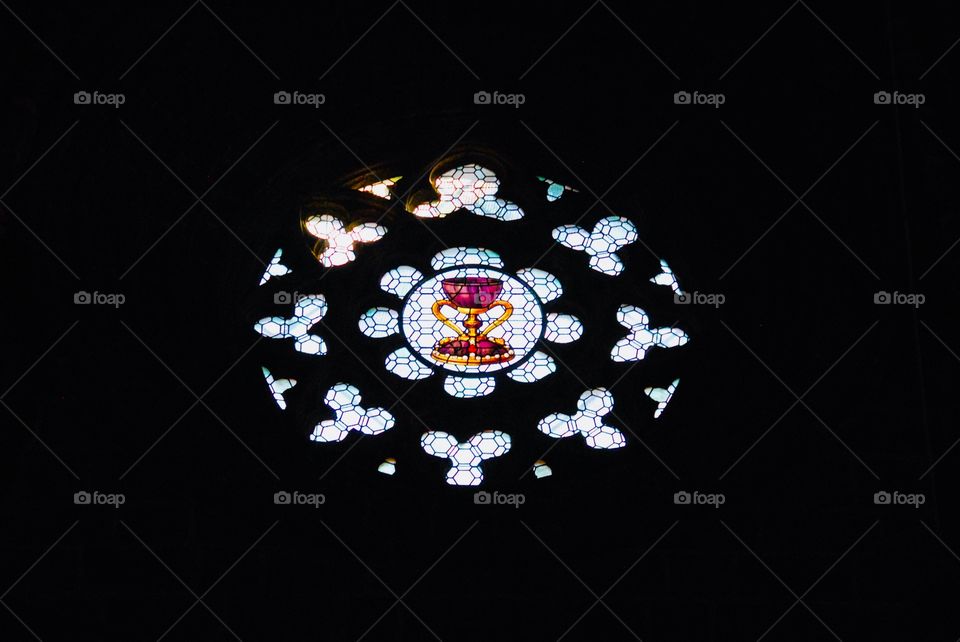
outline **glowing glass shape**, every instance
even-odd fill
[[[504,221],[518,220],[524,216],[523,210],[517,204],[495,197],[501,183],[493,171],[475,164],[469,164],[448,170],[436,178],[434,186],[440,199],[416,206],[412,211],[416,216],[430,218],[442,218],[459,209],[465,209],[475,214]]]
[[[552,475],[552,471],[551,467],[542,460],[537,460],[534,465],[533,470],[535,477],[539,479],[547,477]]]
[[[682,346],[689,342],[689,336],[682,330],[678,328],[649,328],[649,318],[645,311],[635,305],[621,305],[618,310],[617,315],[618,322],[629,330],[628,335],[616,343],[611,352],[611,359],[616,362],[633,361],[642,360],[648,350],[655,347],[670,348]]]
[[[358,187],[358,191],[370,193],[378,197],[389,200],[391,197],[390,190],[403,176],[397,176]]]
[[[444,381],[444,390],[452,396],[460,398],[471,398],[485,396],[490,394],[494,391],[496,384],[495,378],[491,377],[471,377],[447,376]]]
[[[517,279],[501,271],[482,267],[469,267],[444,271],[418,285],[409,294],[400,315],[403,334],[411,349],[426,362],[451,372],[472,373],[489,373],[510,367],[525,357],[540,338],[543,330],[544,316],[540,301],[530,288]],[[444,323],[434,312],[435,303],[449,299],[443,284],[443,280],[468,278],[483,277],[500,282],[503,286],[497,298],[511,306],[512,312],[501,324],[486,332],[502,314],[503,306],[493,308],[478,317],[479,330],[491,339],[500,340],[512,349],[515,357],[509,361],[472,365],[454,362],[440,362],[434,356],[436,345],[445,338],[456,339],[463,334],[468,314],[446,306],[440,312],[450,323]]]
[[[268,386],[274,399],[281,410],[285,410],[287,406],[283,393],[288,390],[294,387],[297,383],[297,379],[275,379],[269,369],[262,367],[262,371]]]
[[[393,457],[388,457],[378,466],[377,471],[387,475],[394,475],[396,471],[396,461]]]
[[[282,255],[282,248],[278,249],[266,268],[261,278],[259,285],[263,285],[272,277],[277,277],[285,275],[292,272],[292,270],[286,266],[280,263]]]
[[[544,338],[549,341],[561,344],[571,343],[578,340],[583,335],[583,326],[581,321],[576,317],[572,315],[553,313],[549,313],[547,317],[546,329]]]
[[[449,485],[474,486],[483,482],[484,474],[480,466],[484,460],[502,456],[511,449],[511,435],[498,430],[487,430],[474,435],[466,442],[460,443],[451,435],[442,431],[430,431],[423,434],[420,441],[422,447],[427,454],[449,459],[451,466],[446,475],[446,480]]]
[[[382,290],[399,298],[403,299],[416,284],[424,278],[421,272],[410,266],[400,266],[389,271],[381,277],[380,286]]]
[[[547,416],[538,423],[538,430],[549,436],[556,438],[564,438],[579,434],[583,436],[588,447],[596,449],[613,449],[623,447],[626,441],[622,432],[618,429],[603,423],[603,417],[612,411],[614,403],[613,395],[603,387],[583,392],[577,402],[578,411],[573,416],[557,412]]]
[[[354,386],[344,383],[337,383],[328,390],[324,398],[325,404],[334,411],[336,418],[319,422],[310,437],[311,441],[322,442],[342,441],[352,431],[358,431],[367,435],[379,435],[393,427],[395,422],[393,415],[386,410],[378,407],[364,408],[360,406],[361,398],[359,390]]]
[[[410,352],[408,348],[402,347],[388,355],[385,361],[385,365],[388,370],[394,374],[403,378],[411,380],[420,380],[434,375],[434,370],[422,362]]]
[[[275,316],[261,319],[254,325],[254,329],[264,337],[278,339],[295,338],[295,350],[308,354],[319,355],[326,355],[326,344],[321,337],[309,333],[309,329],[325,316],[327,309],[327,304],[324,296],[322,294],[305,296],[297,300],[294,309],[294,315],[289,318]]]
[[[467,265],[484,265],[497,268],[504,268],[504,262],[498,253],[482,248],[456,247],[446,249],[438,253],[431,258],[431,265],[434,270],[439,270]]]
[[[554,359],[541,351],[537,351],[526,361],[507,373],[507,376],[516,381],[524,383],[531,383],[541,379],[555,372],[556,366]]]
[[[398,333],[399,326],[398,319],[398,314],[395,310],[384,307],[376,307],[368,310],[361,315],[358,324],[361,331],[364,335],[373,338],[384,338]]]
[[[324,242],[324,248],[317,258],[325,267],[338,267],[355,260],[354,244],[359,243],[373,243],[382,238],[387,232],[387,228],[376,223],[367,222],[354,225],[347,229],[340,220],[329,214],[310,216],[305,223],[306,230],[313,236]]]
[[[624,269],[623,262],[615,252],[621,248],[636,241],[638,237],[636,226],[624,217],[612,216],[598,220],[591,233],[576,225],[566,225],[555,228],[552,233],[554,239],[564,246],[574,250],[586,252],[589,256],[589,267],[602,273],[613,276],[619,275]]]
[[[544,303],[550,302],[558,298],[562,295],[563,291],[562,285],[558,278],[550,273],[540,269],[534,268],[525,268],[517,271],[516,276],[530,286],[541,300]]]
[[[675,379],[666,389],[655,387],[648,387],[644,389],[645,394],[658,403],[657,408],[654,414],[654,419],[659,418],[672,398],[679,383],[679,379]]]
[[[669,286],[672,291],[682,296],[683,292],[681,291],[675,275],[665,260],[660,259],[661,272],[649,280],[658,285]]]
[[[430,278],[424,277],[415,267],[403,266],[391,269],[380,280],[381,288],[405,302],[397,323],[407,345],[389,354],[385,361],[386,368],[395,375],[412,380],[425,379],[439,369],[454,373],[446,377],[443,387],[448,394],[461,398],[483,397],[495,391],[496,379],[487,375],[502,370],[515,382],[532,383],[557,371],[554,359],[542,352],[530,354],[540,338],[564,344],[579,339],[583,331],[582,322],[570,315],[554,314],[544,317],[542,305],[559,297],[563,291],[560,281],[553,274],[534,268],[520,269],[515,277],[500,270],[504,262],[496,252],[481,248],[457,247],[438,252],[431,260],[432,268],[442,271]],[[370,308],[359,321],[361,332],[373,338],[384,338],[393,334],[392,309]],[[484,348],[477,358],[461,355],[458,348],[449,352],[441,347],[455,341]],[[504,350],[499,352],[480,340],[489,340],[501,343]],[[468,305],[460,301],[465,296],[471,297]],[[462,281],[462,287],[453,288]]]
[[[556,182],[550,179],[540,176],[536,177],[541,181],[547,183],[548,186],[546,198],[548,202],[553,202],[559,200],[566,191],[576,192],[580,191],[573,188]]]

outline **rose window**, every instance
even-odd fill
[[[514,470],[535,480],[552,476],[557,467],[546,461],[559,442],[600,453],[629,447],[639,433],[664,417],[679,388],[678,360],[659,355],[680,352],[690,340],[674,297],[683,294],[673,268],[644,245],[634,214],[596,211],[576,186],[509,166],[490,156],[465,152],[430,168],[425,179],[413,180],[422,167],[385,167],[386,180],[367,173],[303,196],[297,230],[273,255],[259,282],[252,328],[268,341],[261,370],[276,406],[315,447],[334,448],[347,441],[370,438],[384,444],[369,470],[396,477],[411,469],[433,470],[451,486],[474,486],[486,482],[510,460]],[[528,462],[519,459],[539,450]]]

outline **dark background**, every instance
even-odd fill
[[[5,69],[0,240],[4,279],[0,590],[2,639],[477,639],[812,640],[829,639],[952,640],[960,636],[960,614],[940,604],[960,586],[960,534],[955,512],[958,334],[953,310],[960,230],[954,185],[960,169],[955,78],[960,62],[947,5],[772,3],[762,7],[557,3],[244,5],[214,2],[145,8],[119,3],[63,9],[17,1],[0,11]],[[421,453],[404,407],[390,434],[326,447],[309,443],[304,418],[279,412],[265,392],[259,367],[283,352],[251,332],[251,322],[267,313],[255,284],[276,247],[294,241],[299,203],[365,167],[385,172],[397,164],[426,169],[455,145],[495,149],[525,181],[511,189],[543,197],[531,174],[545,175],[581,189],[556,204],[563,223],[617,212],[638,221],[643,241],[672,264],[685,290],[724,294],[724,306],[678,310],[645,282],[657,263],[638,243],[625,252],[624,287],[667,316],[674,312],[694,339],[675,356],[652,359],[625,381],[616,406],[642,440],[611,454],[590,451],[574,438],[551,451],[552,478],[519,477],[552,441],[535,434],[504,459],[486,464],[490,489],[525,494],[523,508],[474,506],[471,491],[443,484],[444,463]],[[579,381],[559,380],[463,406],[441,396],[436,378],[405,399],[419,414],[454,434],[452,412],[465,407],[489,417],[568,410]],[[315,382],[289,394],[321,394],[326,376],[354,378],[369,401],[387,405],[410,384],[366,369],[328,335],[331,352]],[[571,283],[563,311],[595,312],[585,257],[558,249],[544,265]],[[620,330],[613,325],[597,334],[598,351],[570,352],[570,365],[590,386],[610,383],[605,352]],[[407,220],[411,248],[365,249],[371,272],[437,251]],[[656,424],[641,386],[662,384],[681,377],[679,394]],[[322,509],[273,505],[274,491],[324,492]],[[440,224],[441,235],[496,234],[463,212]],[[278,90],[325,93],[322,108],[273,105]],[[723,508],[673,505],[678,490],[724,493]],[[125,494],[122,508],[73,505],[78,490]],[[473,105],[478,90],[524,93],[523,107]],[[123,293],[121,308],[72,304],[78,290]],[[922,508],[874,505],[879,490],[925,494]],[[679,90],[723,93],[722,108],[673,104]],[[125,94],[121,108],[73,104],[80,90]],[[925,294],[921,308],[872,303],[878,290]],[[921,108],[873,104],[880,90],[924,94]],[[531,253],[521,230],[501,242],[520,258]],[[401,464],[394,478],[374,473],[383,456],[396,453]],[[344,276],[336,290],[349,300],[351,281]],[[483,425],[472,414],[460,437]]]

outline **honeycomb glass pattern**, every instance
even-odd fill
[[[636,227],[631,221],[623,217],[611,216],[600,220],[595,225],[591,233],[576,225],[565,225],[555,228],[552,233],[555,240],[562,245],[571,249],[585,252],[589,257],[588,265],[592,269],[611,276],[616,276],[623,272],[624,264],[615,252],[621,248],[634,242],[639,238]]]
[[[447,376],[444,381],[444,390],[452,396],[463,398],[471,398],[485,396],[491,394],[494,390],[496,386],[496,380],[492,377],[471,377]]]
[[[682,329],[669,327],[649,329],[649,317],[643,309],[633,305],[620,305],[617,314],[617,319],[620,324],[629,329],[628,335],[616,343],[611,352],[611,359],[618,362],[643,360],[648,350],[655,347],[666,348],[673,348],[685,345],[689,340],[688,336]]]
[[[572,315],[555,313],[550,313],[547,317],[547,326],[545,338],[549,341],[561,344],[571,343],[578,340],[583,335],[583,324],[578,318]]]
[[[439,270],[467,265],[483,265],[496,268],[504,268],[504,262],[498,253],[484,248],[455,247],[446,249],[436,254],[431,260],[431,267],[435,270]]]
[[[584,392],[577,401],[577,412],[572,415],[554,413],[539,421],[538,428],[542,433],[555,438],[565,438],[579,434],[583,436],[588,447],[596,449],[614,449],[623,447],[626,443],[623,433],[618,429],[603,423],[603,417],[613,411],[614,399],[612,393],[602,387]]]
[[[277,316],[260,319],[254,326],[255,331],[268,338],[295,338],[295,350],[308,354],[317,355],[326,355],[326,344],[321,337],[309,333],[310,328],[325,316],[327,309],[327,303],[323,294],[304,296],[296,301],[293,317],[285,318]]]
[[[434,374],[434,370],[420,361],[417,357],[412,354],[408,348],[402,347],[388,355],[385,361],[385,365],[388,370],[405,379],[416,380],[427,378]]]
[[[395,420],[392,414],[385,409],[376,407],[364,408],[360,405],[361,397],[359,390],[355,386],[345,383],[337,383],[325,393],[324,402],[335,413],[335,418],[322,421],[316,425],[309,439],[316,442],[331,442],[342,441],[352,431],[358,431],[367,435],[379,435],[393,427]]]
[[[547,303],[559,298],[563,293],[562,285],[559,279],[555,276],[543,270],[536,268],[525,268],[517,271],[516,276],[532,288],[542,302]]]
[[[516,381],[527,383],[531,383],[550,375],[556,371],[556,364],[553,358],[541,351],[537,351],[525,362],[507,373],[507,376]]]
[[[504,221],[513,221],[524,217],[524,212],[518,205],[495,196],[499,190],[500,182],[493,171],[476,164],[469,164],[448,170],[437,177],[434,184],[439,199],[416,206],[411,212],[419,217],[430,218],[442,218],[460,209],[464,209],[474,214]]]
[[[361,316],[358,323],[360,331],[365,335],[372,338],[384,338],[397,333],[399,327],[398,314],[394,309],[383,307],[376,307],[368,310]]]
[[[449,459],[451,465],[446,474],[447,484],[461,486],[473,486],[481,484],[485,476],[480,464],[485,460],[502,456],[511,450],[511,435],[498,430],[487,430],[474,435],[466,442],[458,443],[455,437],[443,431],[430,431],[423,434],[420,441],[422,449],[429,455]]]
[[[308,233],[323,242],[323,248],[316,257],[324,267],[338,267],[346,264],[356,259],[354,247],[358,243],[372,243],[378,241],[387,233],[387,227],[371,222],[362,223],[346,228],[338,218],[328,214],[309,217],[304,224]]]
[[[543,331],[544,315],[539,300],[529,288],[511,275],[489,268],[470,267],[444,271],[420,284],[409,296],[400,316],[402,332],[413,352],[419,354],[424,361],[453,372],[485,373],[497,371],[510,366],[524,358],[540,338]],[[504,286],[498,298],[513,305],[513,312],[502,324],[491,331],[488,336],[504,340],[514,351],[517,357],[511,361],[474,366],[454,363],[437,363],[430,357],[439,337],[457,337],[456,333],[435,316],[432,310],[434,303],[447,298],[442,287],[442,279],[464,277],[485,277],[500,280]],[[445,313],[454,324],[461,327],[466,318],[465,314],[446,308]],[[480,318],[485,326],[497,318],[499,311],[495,308]]]
[[[410,266],[400,266],[391,270],[384,274],[380,281],[380,286],[382,290],[399,298],[403,299],[415,285],[424,278],[423,274],[415,268]]]

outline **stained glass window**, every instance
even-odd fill
[[[262,310],[252,329],[281,348],[265,352],[262,374],[276,406],[316,447],[339,448],[339,443],[368,438],[387,441],[369,469],[392,478],[419,469],[436,470],[437,477],[454,486],[479,486],[512,457],[517,440],[540,444],[543,456],[514,463],[514,470],[536,481],[554,476],[555,467],[546,460],[554,446],[604,452],[628,448],[641,430],[655,430],[678,388],[679,360],[658,356],[680,350],[692,340],[682,321],[688,308],[672,305],[681,288],[669,262],[648,250],[636,213],[592,209],[574,180],[551,178],[462,153],[428,168],[400,164],[384,173],[332,184],[327,194],[307,194],[299,215],[304,244],[277,248],[260,279]],[[416,454],[400,463],[395,452],[409,439],[420,444]],[[426,176],[418,182],[404,177]]]

